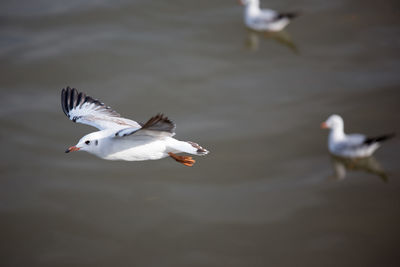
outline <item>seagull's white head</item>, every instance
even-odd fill
[[[331,115],[326,121],[321,124],[321,128],[326,129],[343,129],[343,127],[344,123],[342,118],[338,115],[334,114],[335,115]]]
[[[98,149],[100,141],[103,137],[100,132],[95,132],[86,135],[80,139],[78,143],[74,146],[69,147],[64,153],[68,153],[72,151],[76,151],[80,150],[85,151],[92,153]]]

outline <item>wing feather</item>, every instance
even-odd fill
[[[133,134],[138,135],[147,135],[159,137],[166,136],[171,136],[175,135],[175,131],[176,125],[167,117],[162,114],[158,114],[150,119],[145,123],[141,123],[142,127],[140,129],[134,128],[128,128],[117,131],[115,134],[116,137],[123,137],[133,135]]]
[[[78,92],[75,88],[66,87],[68,88],[62,89],[61,96],[61,104],[63,111],[71,121],[86,124],[95,127],[101,130],[112,128],[118,129],[127,128],[141,128],[141,125],[134,121],[122,117],[115,111],[98,100],[88,96],[82,92]]]

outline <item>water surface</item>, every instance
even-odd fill
[[[234,1],[106,1],[43,1],[1,1],[0,10],[0,144],[2,149],[0,165],[1,266],[315,266],[398,266],[400,182],[399,139],[389,141],[374,155],[387,176],[386,184],[378,175],[358,169],[347,170],[345,179],[335,180],[334,164],[326,148],[327,133],[319,129],[319,124],[334,112],[343,115],[347,132],[359,132],[375,135],[394,131],[399,133],[400,65],[400,21],[398,1],[262,1],[263,5],[280,10],[301,11],[303,15],[288,27],[285,34],[291,44],[280,41],[275,36],[253,33],[243,27],[241,7]],[[160,111],[177,122],[177,139],[195,141],[211,151],[206,157],[198,158],[193,169],[183,166],[170,159],[144,162],[120,162],[104,161],[86,153],[62,153],[95,128],[74,124],[65,117],[60,107],[60,90],[69,85],[102,100],[124,116],[143,122]],[[249,47],[249,38],[257,44]]]

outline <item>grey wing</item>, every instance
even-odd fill
[[[263,9],[261,13],[256,17],[254,18],[254,22],[258,24],[259,23],[263,23],[268,24],[277,20],[279,16],[279,13],[273,10],[267,9]]]
[[[71,121],[89,125],[97,128],[101,130],[112,128],[120,129],[129,127],[138,129],[142,126],[136,122],[122,117],[115,111],[98,100],[91,97],[81,92],[79,92],[74,88],[67,87],[66,89],[62,89],[61,96],[61,105],[64,112]]]
[[[261,14],[258,17],[258,23],[263,23],[267,24],[271,23],[276,22],[282,19],[293,19],[293,18],[298,16],[298,13],[292,12],[279,13],[279,12],[273,10],[267,9],[263,9]]]
[[[363,145],[365,140],[366,140],[366,136],[361,134],[351,134],[346,136],[346,143],[350,146],[358,146]]]
[[[171,137],[175,135],[175,131],[176,125],[170,120],[162,114],[158,114],[151,118],[145,123],[141,124],[141,128],[137,129],[138,128],[127,128],[117,131],[115,134],[116,137],[123,137],[133,135],[137,136],[138,135],[144,135],[158,137],[164,137],[168,136]]]
[[[352,134],[350,135],[346,135],[346,139],[343,141],[337,144],[335,149],[336,151],[351,150],[355,150],[360,148],[365,145],[364,142],[366,138],[364,135],[358,134]]]

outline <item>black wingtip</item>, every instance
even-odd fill
[[[369,145],[369,144],[385,141],[389,139],[394,138],[396,135],[396,133],[389,133],[391,134],[387,134],[375,137],[370,137],[365,140],[364,143]]]
[[[61,104],[63,111],[66,115],[66,116],[70,118],[70,111],[78,107],[80,107],[85,103],[91,103],[101,108],[102,111],[107,113],[108,115],[116,117],[120,117],[120,114],[113,110],[108,106],[98,100],[86,95],[85,93],[80,92],[79,93],[77,89],[66,86],[68,87],[62,89],[61,92]]]
[[[61,94],[61,105],[64,113],[68,116],[69,111],[68,106],[68,95],[70,90],[71,90],[69,86],[66,86],[68,87],[62,89]]]
[[[300,12],[288,12],[284,13],[280,13],[278,16],[278,19],[286,18],[291,19],[295,18],[299,16],[300,16]]]
[[[74,87],[71,92],[70,102],[69,105],[69,109],[72,110],[76,105],[77,98],[78,94],[77,90]]]

